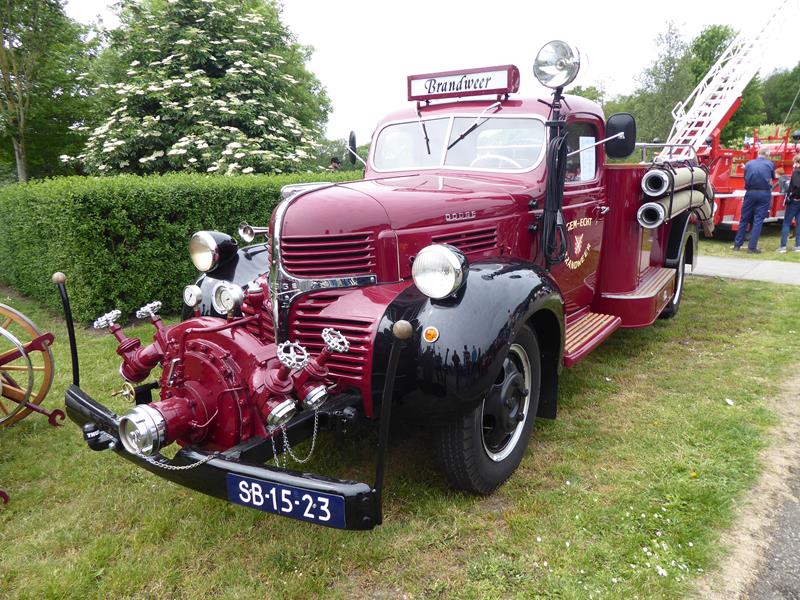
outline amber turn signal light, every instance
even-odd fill
[[[432,343],[438,340],[439,336],[439,331],[436,327],[430,326],[424,329],[423,333],[423,337],[426,342]]]

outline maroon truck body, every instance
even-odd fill
[[[510,98],[520,75],[514,66],[492,68],[508,79],[508,93],[489,98],[421,103],[387,117],[376,129],[363,180],[289,188],[272,216],[266,242],[238,250],[224,234],[203,231],[192,240],[210,266],[186,295],[189,307],[181,324],[167,327],[145,306],[157,332],[150,346],[125,337],[112,314],[97,321],[117,335],[125,379],[140,383],[157,364],[163,368],[157,384],[130,389],[138,408],[122,418],[93,401],[76,384],[67,391],[67,407],[94,449],[114,448],[119,454],[164,477],[233,502],[329,526],[366,530],[381,522],[380,497],[391,404],[398,403],[436,424],[435,447],[451,484],[478,493],[490,493],[514,471],[525,450],[535,416],[555,418],[560,368],[573,366],[619,327],[643,327],[675,314],[681,296],[684,266],[696,257],[697,229],[694,214],[683,213],[650,230],[637,223],[645,165],[605,163],[606,121],[597,103],[566,95],[557,123],[543,100]],[[358,417],[381,420],[375,485],[349,482],[255,464],[289,452],[292,443],[314,436],[323,427],[342,432]],[[541,237],[551,225],[562,231],[562,256],[547,260]],[[158,449],[176,440],[184,447],[172,462],[158,455]],[[556,189],[559,219],[549,226],[544,214]],[[567,154],[552,158],[554,133],[562,132]],[[471,85],[493,86],[480,70],[470,70]],[[158,387],[161,399],[153,403],[149,390]],[[554,183],[552,171],[565,175]]]

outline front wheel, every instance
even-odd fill
[[[529,327],[523,326],[512,342],[495,383],[486,391],[483,401],[475,409],[444,424],[438,433],[437,450],[439,461],[450,485],[456,488],[480,494],[489,494],[508,479],[520,463],[530,438],[538,407],[541,375],[539,346],[535,335]]]

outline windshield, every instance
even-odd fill
[[[501,171],[526,171],[538,163],[543,150],[545,131],[543,121],[534,118],[473,115],[414,121],[390,125],[382,129],[375,143],[373,162],[377,170],[402,170],[431,168],[443,166],[463,169]]]

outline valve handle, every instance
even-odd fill
[[[321,335],[327,347],[332,352],[347,353],[350,347],[350,343],[341,332],[332,328],[324,328]]]
[[[124,384],[122,389],[118,391],[111,394],[113,396],[121,396],[123,400],[133,403],[135,400],[135,396],[136,394],[135,389],[131,383],[126,381]]]
[[[304,347],[299,344],[294,342],[287,341],[277,345],[277,357],[280,363],[288,369],[293,370],[302,369],[308,363],[309,357],[308,351]]]
[[[99,330],[108,328],[116,322],[120,318],[121,314],[120,310],[115,309],[101,316],[94,321],[93,328]]]
[[[152,318],[156,316],[161,308],[163,304],[159,301],[153,301],[143,306],[136,311],[136,317],[140,319],[148,317]]]

